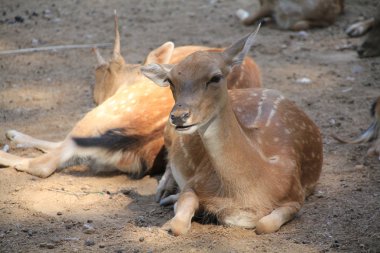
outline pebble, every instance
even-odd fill
[[[301,84],[309,84],[313,81],[311,79],[306,77],[301,77],[303,78],[298,78],[296,81],[296,83]]]
[[[44,248],[52,249],[55,248],[55,244],[51,243],[41,243],[39,246],[39,247]]]
[[[249,12],[243,9],[238,9],[235,14],[241,21],[244,20],[249,17],[250,13],[249,15]]]
[[[83,226],[83,232],[86,234],[93,234],[95,231],[94,227],[89,223],[85,223]]]
[[[105,245],[104,244],[100,244],[99,247],[100,248],[105,248]]]
[[[57,215],[60,216],[64,213],[61,212],[57,212]]]
[[[142,242],[146,239],[144,237],[140,237],[139,240],[141,242]]]
[[[95,241],[91,239],[87,239],[85,242],[86,247],[87,246],[91,246],[95,245]]]

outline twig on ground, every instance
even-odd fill
[[[73,49],[94,48],[102,48],[111,47],[113,43],[100,43],[96,44],[87,44],[67,45],[63,45],[51,46],[34,48],[30,48],[18,49],[12,50],[0,51],[0,55],[19,54],[26,53],[30,53],[46,51],[52,51],[69,49]]]

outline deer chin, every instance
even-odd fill
[[[192,134],[198,129],[198,125],[196,124],[190,124],[192,125],[182,126],[178,126],[174,125],[176,131],[181,134]]]

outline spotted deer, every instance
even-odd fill
[[[275,90],[255,88],[228,90],[226,81],[231,69],[241,65],[253,42],[254,33],[238,41],[221,52],[195,52],[176,65],[168,65],[152,64],[142,67],[142,73],[162,87],[170,87],[175,103],[170,113],[165,132],[165,144],[168,150],[168,158],[171,171],[181,190],[178,200],[174,206],[175,216],[168,223],[173,234],[178,235],[187,233],[191,226],[191,220],[196,211],[202,210],[216,216],[221,224],[250,228],[256,228],[256,233],[268,233],[277,231],[283,224],[291,220],[301,207],[306,197],[311,194],[320,175],[323,157],[321,136],[318,128],[309,117],[292,102],[288,100],[279,92]]]
[[[372,156],[377,156],[380,161],[380,95],[374,102],[371,107],[370,113],[373,118],[373,121],[367,129],[357,137],[352,140],[345,140],[335,135],[332,135],[333,138],[342,143],[356,144],[361,143],[365,143],[369,142],[372,143],[371,146],[367,152],[367,155]]]
[[[287,30],[306,30],[315,27],[325,27],[333,24],[338,15],[343,12],[344,6],[344,0],[259,0],[261,6],[257,11],[251,14],[241,9],[237,11],[237,16],[244,25],[251,25],[263,18],[270,17],[274,19],[279,28]]]
[[[51,142],[34,138],[12,129],[6,133],[7,137],[14,142],[37,148],[46,153],[34,158],[26,158],[20,157],[0,151],[0,164],[12,167],[39,177],[47,177],[55,172],[57,168],[66,166],[84,160],[90,160],[90,167],[97,172],[113,170],[119,170],[137,178],[153,173],[164,168],[165,156],[163,133],[169,112],[174,102],[169,89],[163,89],[156,86],[151,81],[141,74],[140,65],[126,63],[120,52],[120,37],[118,29],[117,17],[115,15],[115,39],[112,59],[107,62],[96,49],[94,50],[99,64],[95,72],[94,100],[97,106],[84,116],[74,127],[64,140],[59,142]],[[175,48],[173,42],[168,42],[149,53],[144,64],[159,63],[159,64],[176,63],[191,53],[200,50],[222,51],[221,49],[198,46],[186,46]],[[259,87],[261,83],[259,68],[252,59],[247,57],[245,61],[245,68],[234,68],[232,77],[234,86],[230,88],[245,88],[246,79],[252,80],[251,85]]]

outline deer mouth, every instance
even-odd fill
[[[188,130],[194,126],[196,126],[196,124],[190,124],[192,125],[181,126],[177,126],[176,124],[175,129],[175,130],[180,131],[184,131]]]

